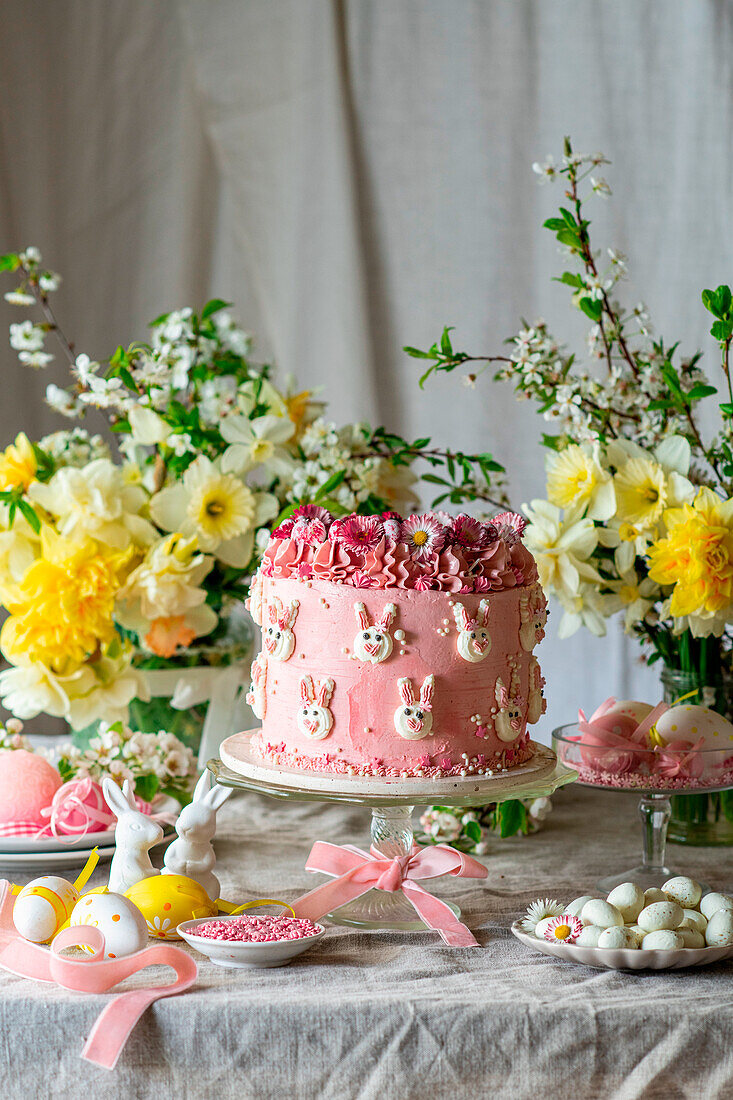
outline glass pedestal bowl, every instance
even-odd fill
[[[621,883],[631,881],[643,888],[660,887],[665,880],[677,873],[668,867],[666,861],[667,828],[671,815],[671,797],[676,794],[711,793],[733,788],[733,751],[729,748],[671,748],[665,745],[650,747],[631,743],[608,745],[589,744],[584,741],[578,723],[557,727],[553,734],[553,745],[559,762],[577,772],[578,782],[585,786],[611,791],[638,793],[643,840],[642,859],[640,864],[622,873],[603,877],[597,883],[598,889],[608,892]]]

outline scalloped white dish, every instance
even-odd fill
[[[320,930],[317,934],[293,940],[284,940],[265,942],[255,942],[218,940],[196,935],[196,929],[202,924],[211,922],[212,918],[200,918],[184,922],[177,927],[178,934],[195,950],[207,956],[215,964],[223,967],[243,969],[264,968],[275,968],[286,964],[322,939],[326,931],[325,927],[318,923],[314,922]],[[227,918],[220,918],[222,923],[226,923]]]
[[[517,939],[535,951],[574,963],[599,968],[626,970],[667,970],[703,966],[733,957],[733,946],[677,949],[673,950],[605,949],[577,946],[573,944],[540,940],[522,930],[519,921],[515,921],[510,928]]]

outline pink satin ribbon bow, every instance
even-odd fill
[[[0,967],[21,977],[58,984],[67,989],[89,993],[106,992],[129,976],[151,965],[168,965],[176,971],[176,982],[129,991],[116,997],[106,1005],[94,1024],[82,1051],[82,1057],[104,1068],[114,1068],[128,1038],[142,1014],[155,1000],[181,992],[190,987],[197,978],[197,964],[187,953],[174,946],[160,943],[120,959],[104,959],[104,936],[98,928],[88,925],[66,928],[55,937],[50,949],[24,940],[16,931],[12,921],[13,899],[9,882],[0,879]],[[62,950],[83,944],[92,948],[94,953],[84,958],[62,956]]]
[[[448,946],[480,946],[467,927],[458,920],[448,905],[425,890],[417,881],[449,874],[458,877],[482,879],[487,877],[487,869],[476,860],[447,845],[421,848],[415,844],[408,856],[389,858],[373,848],[368,852],[351,845],[340,846],[325,842],[315,842],[306,865],[306,870],[337,876],[335,880],[314,889],[292,904],[296,916],[314,920],[375,888],[391,892],[402,891],[426,925],[436,931]]]

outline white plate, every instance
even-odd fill
[[[59,870],[83,867],[93,849],[85,845],[83,848],[65,848],[64,850],[51,852],[43,851],[0,853],[0,872],[46,874]],[[116,851],[113,845],[98,846],[99,862],[109,861]],[[168,844],[173,839],[174,833],[162,838],[152,849]]]
[[[88,833],[78,837],[71,836],[59,838],[49,837],[36,838],[32,836],[0,837],[0,862],[7,854],[26,853],[38,853],[67,852],[74,849],[89,849],[95,846],[102,847],[107,847],[114,844],[114,829],[102,832]]]
[[[207,923],[213,918],[200,918],[184,922],[177,927],[178,934],[194,949],[207,956],[214,963],[222,967],[247,969],[258,968],[273,968],[287,964],[291,959],[305,952],[325,935],[326,928],[314,922],[320,931],[315,935],[298,939],[256,943],[237,941],[223,941],[195,935],[195,930],[202,924]],[[222,918],[222,922],[229,920],[237,918]]]
[[[534,950],[563,960],[600,968],[639,970],[665,970],[707,965],[733,957],[733,946],[664,950],[622,949],[605,949],[577,946],[573,944],[540,940],[521,929],[519,921],[515,921],[510,928],[516,938]]]

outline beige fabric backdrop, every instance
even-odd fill
[[[325,390],[337,418],[364,417],[465,448],[490,448],[510,466],[516,504],[542,491],[541,421],[505,387],[486,385],[474,396],[446,377],[419,394],[415,365],[400,352],[401,344],[430,342],[444,321],[456,325],[461,346],[494,350],[524,316],[544,315],[560,337],[578,341],[583,329],[570,315],[563,289],[549,281],[559,264],[552,238],[537,227],[553,211],[554,191],[537,186],[529,166],[571,133],[579,148],[602,149],[612,157],[613,204],[597,206],[598,229],[631,257],[630,300],[645,297],[664,336],[714,353],[699,302],[699,287],[731,278],[732,187],[733,7],[725,0],[495,0],[158,0],[4,0],[0,5],[0,244],[3,249],[33,242],[65,277],[58,309],[78,348],[99,356],[142,334],[145,321],[167,308],[217,295],[236,301],[239,314],[282,368]],[[542,661],[549,676],[549,725],[610,692],[648,692],[655,681],[615,629],[603,643],[582,634],[560,645],[546,641]],[[3,349],[0,443],[22,426],[35,433],[58,423],[41,404],[45,383],[64,374],[60,360],[42,376],[30,375]],[[2,302],[2,323],[14,318]]]

